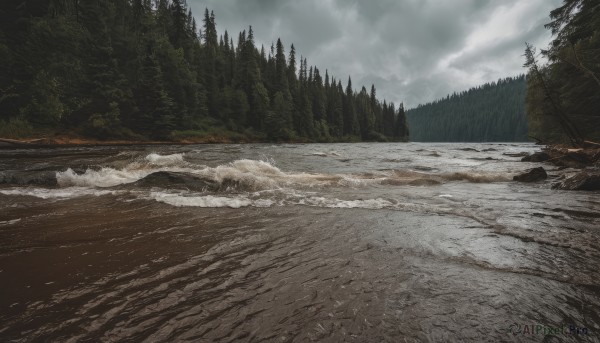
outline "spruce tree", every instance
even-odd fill
[[[354,101],[354,91],[353,91],[351,78],[349,76],[344,98],[343,109],[344,135],[354,136],[358,136],[360,134],[360,130],[356,114],[355,106]]]
[[[175,109],[173,101],[166,93],[162,80],[162,72],[155,58],[149,53],[146,57],[143,66],[142,76],[136,88],[135,93],[136,101],[139,109],[135,117],[132,129],[145,134],[150,137],[156,139],[167,139],[169,133],[175,126],[175,118],[173,114]]]

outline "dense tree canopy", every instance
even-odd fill
[[[574,142],[578,140],[600,140],[600,3],[596,0],[564,0],[563,5],[550,13],[551,21],[546,27],[552,32],[554,38],[547,49],[540,51],[549,63],[540,66],[534,47],[528,46],[526,53],[527,61],[526,66],[530,67],[530,76],[528,80],[527,107],[531,135],[548,142],[564,141],[568,138]]]
[[[281,40],[268,49],[256,49],[252,27],[238,34],[236,44],[228,32],[218,35],[214,13],[207,9],[199,26],[184,0],[51,0],[25,1],[5,0],[0,5],[0,123],[0,134],[17,134],[21,131],[67,130],[101,138],[139,138],[166,139],[217,132],[261,139],[330,141],[337,140],[405,140],[408,134],[403,108],[377,100],[374,85],[369,94],[364,87],[357,93],[349,79],[345,89],[340,81],[308,64],[306,58],[298,58],[293,44],[287,53]]]
[[[524,75],[519,77],[503,79],[459,93],[455,93],[446,97],[410,110],[406,113],[411,133],[411,141],[440,142],[469,142],[512,141],[527,141],[527,118],[525,112],[526,81]]]

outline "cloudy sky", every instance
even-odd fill
[[[280,36],[286,48],[286,55],[292,42],[295,46],[298,54],[307,57],[309,65],[316,65],[324,73],[326,69],[345,84],[348,76],[352,76],[354,88],[375,84],[379,97],[397,103],[403,102],[407,108],[442,97],[450,93],[508,76],[514,76],[524,72],[522,66],[525,41],[544,48],[551,37],[542,25],[549,21],[548,15],[551,10],[559,6],[562,0],[186,0],[197,18],[202,19],[205,7],[215,12],[219,35],[226,30],[235,38],[240,31],[252,24],[257,45],[264,44],[267,49]]]

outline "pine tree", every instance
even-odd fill
[[[289,100],[290,96],[289,94],[288,71],[283,45],[280,39],[278,39],[276,47],[275,64],[276,68],[275,79],[276,79],[275,88],[277,91],[282,93]]]
[[[600,13],[597,0],[564,0],[562,6],[549,13],[552,20],[546,27],[553,33],[553,40],[547,49],[541,52],[550,62],[545,66],[538,66],[531,62],[535,57],[532,53],[533,49],[528,45],[526,50],[527,66],[532,67],[528,80],[528,92],[527,105],[529,116],[531,135],[548,142],[565,140],[567,136],[578,145],[582,139],[600,140],[600,131],[595,128],[600,127],[600,116],[596,113],[600,103],[600,56],[597,52],[600,47]],[[540,101],[540,93],[546,99]]]
[[[136,88],[135,95],[139,108],[134,121],[132,128],[149,136],[156,139],[167,139],[169,133],[175,126],[175,120],[173,113],[175,109],[173,101],[166,93],[162,80],[162,72],[155,58],[149,53],[144,61],[142,78]]]
[[[343,105],[343,111],[344,135],[356,136],[360,135],[360,130],[356,114],[355,106],[354,101],[354,95],[351,78],[349,77],[344,98]]]

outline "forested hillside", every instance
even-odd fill
[[[377,100],[375,87],[354,89],[350,78],[338,79],[309,64],[306,58],[299,56],[292,45],[286,50],[280,39],[271,47],[256,48],[252,27],[233,38],[227,31],[218,35],[215,15],[207,10],[199,25],[183,0],[71,0],[25,1],[2,0],[0,9],[0,136],[33,136],[48,132],[72,132],[98,138],[153,139],[184,139],[211,135],[224,136],[235,139],[332,141],[345,140],[405,140],[408,135],[403,107]]]
[[[409,124],[411,141],[426,142],[489,142],[512,141],[527,141],[527,118],[525,113],[526,79],[524,75],[513,78],[502,79],[459,93],[455,93],[439,100],[429,103],[407,111],[406,115]]]
[[[526,52],[527,61],[525,65],[531,69],[528,79],[527,110],[529,117],[530,134],[545,142],[561,142],[570,141],[578,145],[585,140],[600,141],[600,5],[598,0],[564,0],[562,6],[550,12],[551,22],[545,27],[553,33],[553,39],[547,48],[540,52],[549,63],[541,65],[534,47],[528,46]]]

